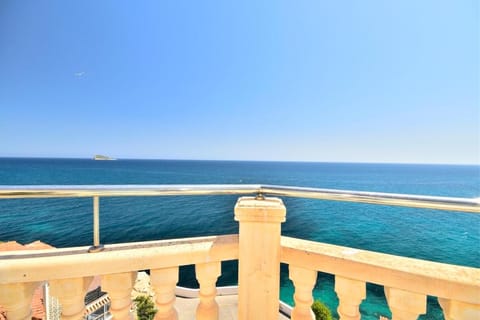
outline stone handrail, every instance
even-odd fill
[[[0,284],[19,283],[100,275],[150,269],[156,269],[203,263],[238,259],[238,235],[226,235],[224,236],[215,236],[179,239],[105,245],[104,250],[93,254],[88,252],[89,247],[66,248],[29,251],[0,252]]]
[[[287,264],[331,274],[355,280],[363,281],[414,292],[480,305],[480,269],[476,268],[453,265],[362,250],[293,238],[284,236],[281,240],[282,248],[281,261]]]

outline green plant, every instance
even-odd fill
[[[315,319],[318,320],[333,320],[332,315],[330,310],[325,304],[318,300],[315,300],[311,307],[313,312],[315,315]]]
[[[136,307],[137,319],[140,320],[153,320],[157,311],[157,310],[154,303],[150,297],[148,296],[137,296],[134,300]]]

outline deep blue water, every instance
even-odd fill
[[[480,197],[480,166],[329,163],[143,160],[95,161],[87,159],[48,159],[0,158],[0,185],[111,184],[268,184],[460,197]],[[287,220],[282,227],[283,235],[417,258],[480,268],[480,216],[473,214],[315,200],[283,198],[287,209]],[[110,243],[236,233],[239,227],[233,218],[233,209],[237,196],[172,196],[168,197],[133,197],[101,198],[101,243]],[[0,200],[0,241],[15,240],[24,243],[39,239],[58,247],[90,245],[92,240],[92,199],[20,199]],[[375,319],[379,314],[390,316],[381,287],[369,284],[367,300],[361,305],[363,319]],[[314,294],[335,310],[337,302],[333,287],[333,276],[320,274]],[[292,288],[286,266],[282,266],[281,299],[291,303]],[[225,263],[219,284],[231,284],[236,282],[236,263]],[[181,285],[196,285],[191,267],[182,269]],[[430,298],[427,319],[442,319],[435,300]]]

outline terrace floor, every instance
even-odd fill
[[[218,295],[215,299],[219,306],[219,319],[226,320],[234,320],[238,319],[238,295],[234,294],[228,295]],[[199,298],[186,298],[177,296],[175,302],[175,307],[178,312],[178,320],[186,320],[195,319],[195,315],[196,309],[199,303]],[[145,295],[153,297],[154,295],[153,291],[150,285],[150,277],[144,272],[138,272],[136,281],[132,293],[132,299],[139,295]],[[281,313],[279,313],[278,320],[290,319]],[[98,281],[95,285],[99,285]]]
[[[238,318],[237,310],[238,306],[238,295],[229,295],[227,296],[217,296],[216,300],[219,306],[219,319],[226,320],[233,320]],[[197,306],[199,302],[199,298],[183,298],[177,297],[176,299],[175,306],[178,311],[178,320],[186,320],[195,319],[195,311]],[[280,313],[279,314],[278,320],[290,319],[284,315]]]

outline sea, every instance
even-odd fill
[[[451,165],[348,163],[160,160],[136,160],[96,161],[89,159],[9,158],[0,158],[0,185],[105,185],[128,184],[268,184],[364,191],[475,198],[480,197],[480,165]],[[283,197],[288,212],[286,221],[282,226],[282,235],[356,248],[439,262],[480,268],[480,215],[446,211]],[[225,195],[217,196],[104,197],[100,198],[100,231],[103,244],[238,233],[238,224],[234,220],[233,209],[238,196]],[[92,198],[57,198],[52,199],[0,199],[0,241],[15,240],[23,244],[39,240],[57,247],[92,245]],[[367,297],[360,306],[363,319],[378,319],[380,315],[391,317],[381,285],[367,284]],[[313,295],[329,306],[336,318],[338,301],[333,288],[333,275],[319,273]],[[281,300],[293,305],[293,286],[288,277],[288,266],[281,265]],[[237,262],[224,262],[218,285],[237,284]],[[193,265],[181,268],[179,285],[197,287]],[[428,297],[428,313],[419,319],[444,319],[435,297]]]

